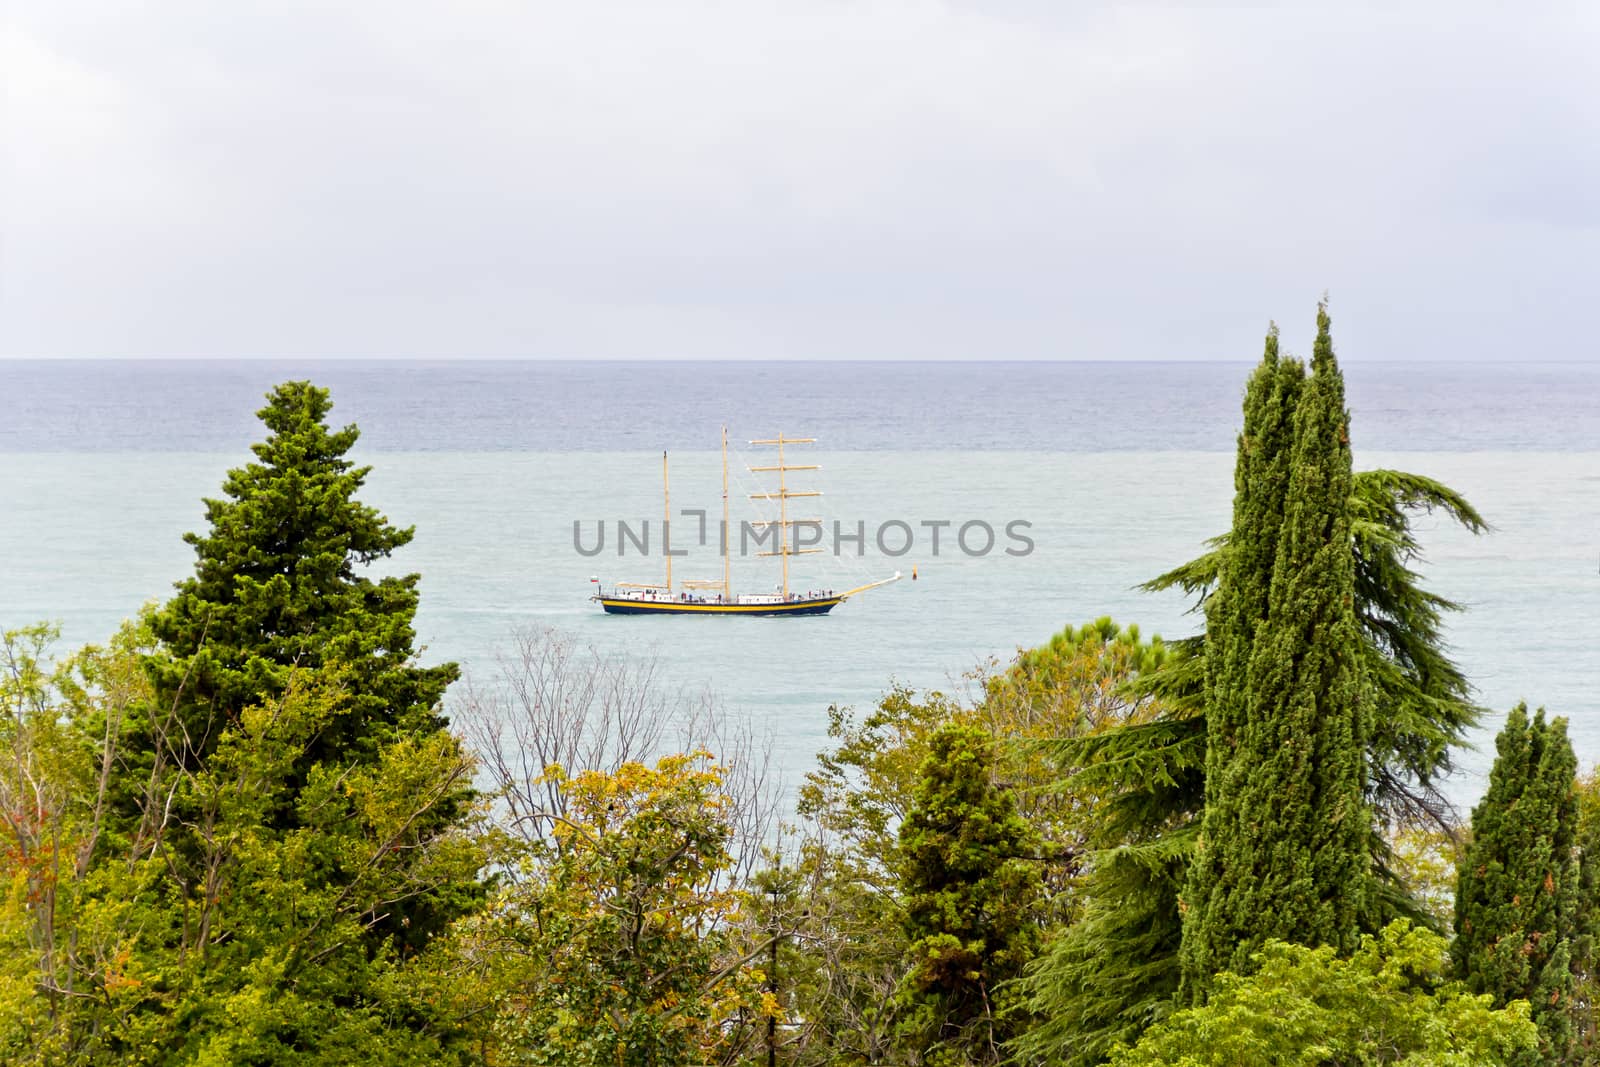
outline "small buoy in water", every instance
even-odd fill
[[[917,580],[917,569],[914,565],[911,576],[913,581]]]

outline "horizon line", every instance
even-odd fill
[[[785,358],[747,357],[593,357],[365,356],[34,356],[0,355],[0,363],[101,364],[331,363],[352,364],[481,364],[642,365],[658,364],[869,365],[927,365],[932,364],[1041,365],[1064,364],[1121,365],[1181,365],[1252,364],[1259,362],[1259,356],[1232,358],[1158,358],[1101,359],[1066,357],[1051,358],[853,357]],[[1340,356],[1341,364],[1492,365],[1506,364],[1587,366],[1600,364],[1600,357],[1544,358],[1533,360],[1512,356],[1472,359],[1433,357],[1397,358]]]

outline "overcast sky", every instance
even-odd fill
[[[4,18],[0,356],[129,357],[1252,359],[1269,317],[1305,352],[1317,295],[1330,290],[1343,359],[1596,359],[1600,288],[1600,4],[1099,4],[1052,0],[869,0],[385,3],[13,0]]]

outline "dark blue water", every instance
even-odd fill
[[[0,452],[239,452],[260,435],[253,413],[272,383],[307,377],[333,390],[336,419],[360,424],[364,449],[377,451],[500,452],[622,451],[710,447],[718,424],[806,432],[836,450],[1019,450],[1073,453],[1120,451],[1231,452],[1248,363],[752,363],[0,361]],[[1415,364],[1351,363],[1345,366],[1354,437],[1362,449],[1376,451],[1600,451],[1600,364]]]

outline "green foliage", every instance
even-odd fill
[[[1325,307],[1319,308],[1317,340],[1309,377],[1293,410],[1292,445],[1256,459],[1249,420],[1241,446],[1233,548],[1208,617],[1207,776],[1202,838],[1187,890],[1183,945],[1185,980],[1201,995],[1211,973],[1243,970],[1266,939],[1353,949],[1365,906],[1372,824],[1365,794],[1365,696],[1354,604],[1354,573],[1350,531],[1351,465],[1342,377],[1334,357]],[[1287,457],[1287,479],[1278,495],[1278,473]],[[1271,544],[1255,545],[1251,535],[1262,529]],[[1271,582],[1265,613],[1258,593]],[[1270,572],[1256,570],[1270,556]]]
[[[1372,714],[1367,717],[1370,757],[1369,802],[1389,823],[1444,823],[1449,809],[1435,791],[1435,783],[1453,769],[1452,755],[1484,712],[1473,700],[1471,684],[1449,656],[1442,629],[1445,612],[1461,610],[1459,604],[1422,588],[1415,566],[1423,551],[1413,528],[1414,516],[1439,512],[1473,534],[1485,533],[1489,526],[1464,498],[1437,481],[1415,474],[1379,469],[1356,473],[1350,505],[1351,534],[1355,547],[1355,612],[1363,637],[1362,668],[1371,690]]]
[[[85,648],[45,676],[36,646],[15,658],[14,678],[27,679],[33,724],[50,724],[51,736],[8,731],[3,747],[13,769],[27,768],[30,795],[54,798],[31,825],[9,817],[4,871],[14,907],[0,909],[0,938],[23,937],[0,985],[0,1042],[9,1062],[143,1061],[233,1064],[299,1062],[313,1047],[331,1063],[440,1063],[459,1045],[454,1026],[429,1014],[426,986],[408,977],[392,948],[371,952],[364,936],[374,923],[411,899],[471,880],[483,858],[464,834],[433,832],[431,814],[470,779],[470,765],[443,731],[382,745],[368,766],[316,768],[297,795],[303,827],[286,834],[266,819],[316,735],[348,698],[339,680],[324,672],[295,676],[280,699],[243,709],[236,724],[221,732],[203,766],[169,781],[171,804],[195,819],[183,832],[198,879],[191,889],[176,878],[158,827],[150,851],[135,850],[103,826],[110,779],[119,771],[118,726],[131,702],[143,701],[148,632],[129,625],[107,649]],[[0,793],[10,799],[22,778],[6,775]]]
[[[444,1014],[413,957],[446,922],[481,895],[476,879],[484,854],[469,834],[472,766],[436,709],[455,667],[419,668],[412,661],[416,576],[371,580],[357,572],[411,539],[353,498],[366,473],[343,458],[357,432],[327,430],[328,395],[304,382],[276,388],[261,415],[271,432],[252,464],[229,473],[223,500],[208,501],[209,533],[189,536],[198,564],[171,602],[124,630],[106,650],[87,649],[50,673],[43,665],[43,631],[10,645],[19,712],[2,740],[11,772],[0,791],[51,799],[9,807],[29,817],[9,820],[4,882],[11,904],[0,917],[0,938],[25,936],[39,997],[21,1010],[0,1009],[0,1039],[12,1059],[53,1063],[116,1061],[268,1064],[307,1059],[349,1063],[441,1063],[462,1053],[462,1030]]]
[[[1011,1045],[1021,1063],[1100,1064],[1118,1042],[1129,1042],[1172,1011],[1181,978],[1178,960],[1182,928],[1178,900],[1192,847],[1188,831],[1132,842],[1098,853],[1086,883],[1087,906],[1082,917],[1055,934],[1017,987],[1031,1023]]]
[[[809,1064],[875,1064],[900,1062],[896,1034],[902,1007],[895,997],[907,970],[908,937],[898,896],[898,831],[911,808],[933,733],[964,713],[958,702],[938,692],[921,695],[896,686],[868,714],[858,719],[848,709],[830,708],[828,733],[836,745],[818,756],[818,767],[807,775],[799,790],[797,809],[809,828],[793,865],[801,882],[802,926],[799,956],[787,969],[806,1002],[801,1032],[795,1037],[795,1062]]]
[[[630,761],[613,774],[587,770],[570,778],[560,766],[546,771],[567,798],[565,814],[544,813],[548,834],[511,845],[506,882],[481,914],[461,921],[448,948],[459,979],[489,993],[486,1043],[492,1063],[669,1067],[717,1061],[739,1034],[738,1022],[777,1008],[759,996],[760,971],[751,964],[765,946],[741,941],[737,925],[744,897],[726,878],[732,868],[730,809],[720,770],[702,754],[663,757],[654,768]]]
[[[1351,959],[1341,959],[1331,945],[1313,949],[1270,940],[1252,961],[1252,975],[1218,974],[1207,1004],[1178,1012],[1150,1029],[1134,1048],[1120,1048],[1109,1060],[1116,1067],[1370,1067],[1399,1063],[1409,1067],[1488,1067],[1513,1063],[1535,1045],[1536,1033],[1524,1001],[1496,1009],[1489,996],[1473,996],[1448,979],[1446,941],[1434,933],[1397,921],[1375,936],[1363,936]]]
[[[1575,788],[1576,761],[1561,718],[1547,724],[1542,709],[1529,722],[1525,705],[1514,708],[1497,740],[1497,754],[1487,794],[1473,811],[1472,838],[1460,871],[1456,901],[1455,968],[1473,992],[1490,994],[1497,1005],[1527,999],[1540,1030],[1540,1057],[1528,1063],[1567,1063],[1573,1044],[1573,953],[1579,932],[1579,871],[1575,847],[1578,828],[1578,803]]]
[[[126,624],[106,647],[87,647],[52,664],[51,648],[58,631],[43,624],[5,633],[0,648],[0,827],[0,1058],[13,1063],[78,1061],[105,1049],[100,1031],[116,1028],[141,1001],[141,966],[133,953],[149,913],[129,900],[141,864],[113,865],[104,862],[110,837],[105,826],[106,797],[117,766],[117,738],[129,706],[149,698],[141,661],[150,641],[143,625]]]
[[[1258,631],[1269,615],[1280,533],[1290,492],[1290,472],[1295,444],[1295,411],[1305,386],[1303,364],[1279,357],[1276,325],[1268,331],[1263,359],[1248,382],[1244,402],[1244,421],[1237,448],[1233,518],[1228,551],[1214,592],[1205,605],[1203,700],[1206,730],[1203,841],[1189,875],[1181,951],[1185,978],[1200,991],[1211,973],[1227,968],[1237,947],[1249,953],[1222,917],[1232,888],[1228,868],[1243,856],[1238,823],[1248,816],[1235,783],[1242,783],[1243,759],[1261,754],[1239,749],[1250,734],[1255,703],[1250,687]]]
[[[1054,741],[1032,750],[1051,759],[1043,776],[1070,817],[1057,817],[1056,862],[1046,869],[1046,885],[1057,871],[1070,874],[1074,909],[1052,908],[1058,926],[1018,987],[1031,1025],[1011,1045],[1022,1062],[1054,1061],[1066,1054],[1075,1062],[1099,1062],[1116,1040],[1131,1039],[1166,1011],[1179,982],[1176,959],[1181,931],[1176,895],[1187,864],[1189,841],[1149,828],[1150,811],[1170,809],[1175,803],[1166,791],[1185,788],[1195,777],[1188,766],[1169,764],[1168,757],[1202,759],[1204,744],[1177,749],[1161,741],[1172,706],[1137,683],[1169,672],[1176,663],[1172,649],[1157,638],[1143,642],[1136,627],[1119,628],[1106,619],[1076,629],[1069,627],[1043,647],[1026,653],[990,692],[990,700],[1016,687],[1019,675],[1069,711],[1046,722]],[[1110,737],[1140,737],[1110,760],[1103,755],[1061,781],[1061,767],[1072,767],[1085,742]],[[1138,781],[1144,791],[1136,796],[1122,787],[1125,781]]]
[[[817,769],[808,773],[799,790],[797,810],[801,817],[813,820],[825,833],[837,837],[867,870],[862,871],[884,886],[892,883],[897,828],[909,812],[931,737],[939,727],[962,712],[959,703],[937,691],[921,697],[906,687],[894,687],[865,718],[857,723],[849,709],[829,707],[829,737],[837,741],[836,747],[819,754]]]
[[[270,432],[266,440],[251,447],[258,460],[228,472],[222,498],[206,500],[207,533],[185,535],[197,555],[195,575],[178,583],[176,595],[156,614],[151,625],[171,658],[151,662],[161,705],[174,704],[184,743],[172,746],[188,768],[196,765],[246,706],[285,692],[291,673],[336,663],[348,678],[349,701],[305,750],[301,771],[320,761],[369,759],[381,745],[411,732],[441,729],[438,702],[458,672],[454,664],[425,668],[414,665],[418,574],[372,579],[357,569],[387,558],[413,538],[413,529],[392,527],[383,516],[355,498],[371,468],[354,466],[345,456],[360,436],[354,425],[331,431],[325,420],[332,406],[328,392],[303,381],[276,386],[259,416]],[[129,738],[146,751],[154,747],[158,723],[142,723],[143,736]]]
[[[1000,984],[1017,975],[1036,949],[1039,842],[1031,827],[1016,812],[1012,795],[993,781],[992,740],[984,731],[971,725],[947,724],[932,735],[912,808],[901,827],[898,863],[911,965],[899,995],[907,1007],[900,1026],[917,1063],[999,1062],[999,1043],[1008,1038],[1014,1024],[1007,1000],[999,995]]]
[[[823,754],[800,790],[800,809],[810,828],[797,859],[804,916],[797,957],[784,971],[795,976],[804,1020],[791,1045],[801,1063],[901,1063],[909,1052],[896,1046],[895,1034],[908,1003],[894,995],[906,982],[907,939],[893,866],[898,830],[909,811],[933,733],[951,721],[977,726],[992,738],[993,777],[1004,782],[1016,799],[1016,809],[1040,837],[1040,922],[1071,923],[1082,906],[1081,867],[1104,816],[1099,786],[1060,783],[1060,739],[1089,736],[1156,715],[1158,700],[1126,693],[1128,680],[1167,664],[1170,652],[1159,640],[1104,618],[1079,627],[1068,626],[1041,647],[1020,652],[1006,668],[980,676],[976,702],[968,707],[938,692],[919,696],[899,687],[859,720],[835,708],[829,730],[837,746]],[[1054,1011],[1038,1012],[1045,1026],[1058,1025]]]
[[[1434,791],[1434,783],[1452,769],[1452,752],[1484,713],[1471,699],[1471,685],[1447,653],[1442,629],[1444,614],[1461,606],[1422,587],[1416,567],[1423,550],[1412,526],[1416,516],[1439,512],[1474,534],[1486,533],[1489,525],[1464,497],[1436,481],[1420,475],[1377,468],[1352,475],[1351,526],[1356,573],[1354,609],[1363,635],[1363,668],[1372,687],[1375,712],[1368,726],[1371,755],[1370,801],[1391,822],[1442,821],[1449,807]],[[1150,581],[1144,588],[1154,592],[1176,587],[1198,596],[1200,606],[1208,609],[1234,539],[1229,533],[1211,540],[1209,552]],[[1149,682],[1172,701],[1191,704],[1198,714],[1203,697],[1202,677],[1205,659],[1200,641],[1188,639],[1173,643],[1175,662]]]
[[[342,697],[298,748],[279,788],[258,815],[269,826],[288,835],[305,828],[299,796],[322,770],[374,765],[387,745],[440,733],[446,725],[437,705],[457,672],[456,665],[417,666],[413,627],[419,575],[372,578],[363,569],[388,557],[414,537],[355,498],[371,468],[356,466],[345,457],[360,435],[354,425],[332,431],[326,421],[332,405],[327,391],[305,382],[289,382],[274,388],[259,416],[270,433],[252,448],[257,460],[227,473],[223,498],[205,501],[209,531],[185,536],[197,555],[194,575],[178,583],[176,595],[150,620],[163,652],[147,661],[155,692],[146,714],[130,716],[124,747],[132,767],[117,808],[147,836],[163,790],[172,796],[179,824],[193,826],[199,817],[162,783],[168,775],[202,770],[221,737],[238,728],[245,708],[285,694],[291,679],[321,672],[337,678]],[[367,938],[391,940],[401,953],[414,953],[469,901],[468,886],[442,886],[435,892],[405,900],[371,925]],[[200,845],[170,828],[164,831],[178,878],[192,888],[202,879]],[[470,781],[423,813],[428,829],[443,832],[471,803]]]
[[[1063,870],[1084,846],[1094,797],[1078,796],[1061,782],[1062,740],[1089,736],[1154,717],[1156,700],[1127,692],[1128,681],[1162,669],[1172,660],[1170,650],[1159,637],[1143,638],[1137,626],[1120,626],[1108,617],[1076,627],[1069,625],[1040,647],[1023,650],[1002,670],[979,675],[979,699],[970,707],[939,691],[920,695],[901,686],[890,690],[867,716],[857,722],[848,709],[830,708],[829,734],[837,746],[818,755],[818,768],[808,774],[799,791],[798,813],[844,844],[881,876],[888,875],[898,827],[908,811],[932,734],[946,722],[972,723],[1000,742],[993,754],[1022,814],[1054,849]]]
[[[1090,732],[1126,722],[1132,715],[1124,682],[1160,669],[1170,661],[1170,652],[1159,636],[1143,640],[1138,626],[1120,626],[1108,616],[1080,626],[1069,625],[1040,646],[1020,651],[1006,670],[986,677],[978,717],[997,735],[1058,739],[1065,734]]]
[[[1155,717],[1160,702],[1151,696],[1130,692],[1130,681],[1159,671],[1171,661],[1170,651],[1158,635],[1145,640],[1136,625],[1123,627],[1104,617],[1079,627],[1069,625],[1038,648],[1020,651],[1008,668],[984,678],[982,697],[968,717],[998,740],[999,774],[1016,797],[1018,810],[1042,838],[1047,861],[1042,870],[1042,888],[1051,905],[1051,921],[1070,922],[1081,906],[1077,880],[1081,877],[1101,813],[1099,789],[1062,776],[1070,742]]]
[[[163,960],[167,972],[159,1030],[162,1046],[203,1063],[273,1063],[293,1061],[310,1048],[341,1062],[435,1062],[460,1037],[419,1000],[427,991],[398,978],[403,960],[388,942],[371,949],[366,932],[409,902],[471,879],[482,862],[481,851],[463,834],[437,831],[437,812],[469,782],[472,768],[449,735],[438,731],[389,741],[363,765],[314,764],[303,785],[297,779],[307,750],[349,699],[342,678],[323,672],[291,681],[283,698],[244,709],[236,725],[224,730],[203,766],[179,784],[178,799],[198,816],[198,869],[204,872],[203,893],[163,896],[172,902],[173,941],[144,948],[145,959]],[[295,796],[298,829],[280,831],[270,819],[285,792]]]
[[[1279,556],[1279,538],[1290,496],[1291,462],[1295,457],[1297,407],[1306,382],[1302,363],[1279,357],[1276,325],[1269,330],[1263,359],[1248,382],[1244,402],[1244,421],[1237,448],[1233,518],[1228,551],[1215,591],[1206,604],[1204,703],[1208,736],[1207,783],[1219,783],[1235,750],[1247,733],[1253,704],[1250,673],[1257,646],[1257,629],[1268,619]]]
[[[1421,911],[1424,925],[1436,932],[1453,932],[1455,893],[1462,842],[1460,833],[1434,827],[1402,825],[1391,830],[1386,841],[1386,864],[1398,890]]]
[[[1577,781],[1577,793],[1579,870],[1574,921],[1572,968],[1574,976],[1573,1009],[1575,1039],[1573,1059],[1587,1067],[1600,1063],[1600,959],[1596,956],[1600,947],[1600,768],[1592,768]]]
[[[1157,700],[1154,717],[1072,740],[1061,748],[1061,761],[1076,787],[1096,794],[1097,848],[1107,850],[1087,876],[1087,917],[1057,937],[1026,980],[1035,1005],[1050,1020],[1024,1038],[1024,1048],[1036,1057],[1086,1065],[1100,1062],[1110,1042],[1129,1039],[1168,1010],[1177,972],[1178,897],[1186,881],[1205,790],[1207,649],[1205,634],[1169,643],[1163,668],[1134,678],[1132,691]],[[1451,752],[1480,715],[1465,677],[1447,655],[1441,617],[1458,606],[1422,588],[1415,568],[1422,552],[1413,528],[1418,515],[1437,511],[1476,534],[1488,526],[1462,496],[1423,476],[1381,470],[1356,473],[1351,482],[1351,543],[1355,569],[1354,610],[1360,628],[1362,667],[1372,692],[1368,734],[1369,804],[1393,826],[1440,826],[1449,810],[1434,784],[1451,769]],[[1232,533],[1211,539],[1204,554],[1148,583],[1151,591],[1182,587],[1208,612],[1232,550]],[[1383,837],[1375,833],[1372,844],[1378,917],[1427,916],[1399,883]],[[1270,380],[1258,369],[1252,408],[1271,395]],[[1141,946],[1138,955],[1121,950],[1130,943]]]

